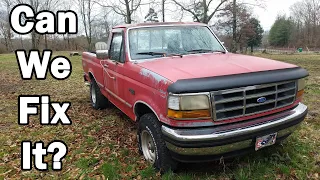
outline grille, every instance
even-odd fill
[[[211,92],[211,95],[213,99],[213,103],[212,104],[214,112],[213,113],[215,121],[219,121],[229,119],[236,118],[244,116],[256,114],[291,105],[295,101],[296,93],[296,81],[289,81],[291,82],[286,82],[271,84],[254,86],[250,86],[241,88],[226,90]]]

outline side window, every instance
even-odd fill
[[[123,37],[121,33],[114,33],[113,36],[110,49],[110,59],[113,60],[120,62],[124,62],[123,47]]]

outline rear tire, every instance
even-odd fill
[[[95,81],[96,80],[92,80],[90,84],[90,98],[91,104],[93,108],[98,110],[99,109],[104,109],[108,106],[109,102],[107,98],[102,94],[99,87]]]
[[[143,155],[146,160],[153,164],[154,167],[162,173],[172,170],[172,171],[176,170],[177,166],[177,161],[173,160],[168,149],[167,149],[165,141],[163,140],[163,136],[161,130],[161,125],[158,120],[156,116],[154,114],[150,113],[151,114],[146,114],[141,117],[139,123],[138,134],[138,138],[139,150]]]

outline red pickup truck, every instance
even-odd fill
[[[177,162],[190,162],[209,161],[237,156],[244,153],[257,150],[280,142],[289,136],[299,125],[304,119],[307,113],[307,106],[301,103],[305,85],[305,77],[309,76],[306,70],[295,65],[262,58],[229,53],[212,31],[207,25],[199,23],[144,23],[146,24],[126,25],[114,27],[107,43],[100,43],[94,53],[86,52],[82,54],[85,81],[90,82],[90,91],[92,106],[96,109],[103,109],[110,102],[137,123],[138,127],[137,133],[139,149],[147,161],[151,162],[155,167],[163,171],[176,168]]]

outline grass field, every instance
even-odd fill
[[[0,162],[0,179],[12,178],[41,179],[64,179],[68,178],[77,179],[319,179],[320,171],[320,73],[320,55],[262,55],[265,57],[279,60],[299,65],[307,69],[310,73],[307,83],[307,87],[304,101],[310,108],[307,118],[303,123],[300,131],[296,132],[281,145],[264,149],[256,153],[226,161],[200,164],[182,164],[176,173],[168,173],[162,176],[155,172],[151,166],[138,154],[136,135],[136,127],[125,115],[114,107],[106,110],[98,111],[91,108],[89,100],[89,89],[84,85],[82,76],[81,57],[72,57],[73,72],[69,79],[62,81],[57,81],[49,75],[47,80],[41,81],[32,80],[28,81],[21,80],[15,55],[9,55],[0,55]],[[17,121],[17,99],[20,94],[26,95],[37,94],[50,94],[53,101],[72,101],[72,106],[68,112],[73,124],[69,126],[41,126],[38,117],[32,116],[30,124],[26,126],[18,126]],[[20,143],[25,140],[42,141],[46,144],[53,140],[62,140],[68,145],[69,151],[63,162],[63,170],[59,172],[39,172],[35,170],[25,172],[20,170]],[[45,158],[50,168],[51,156]]]

